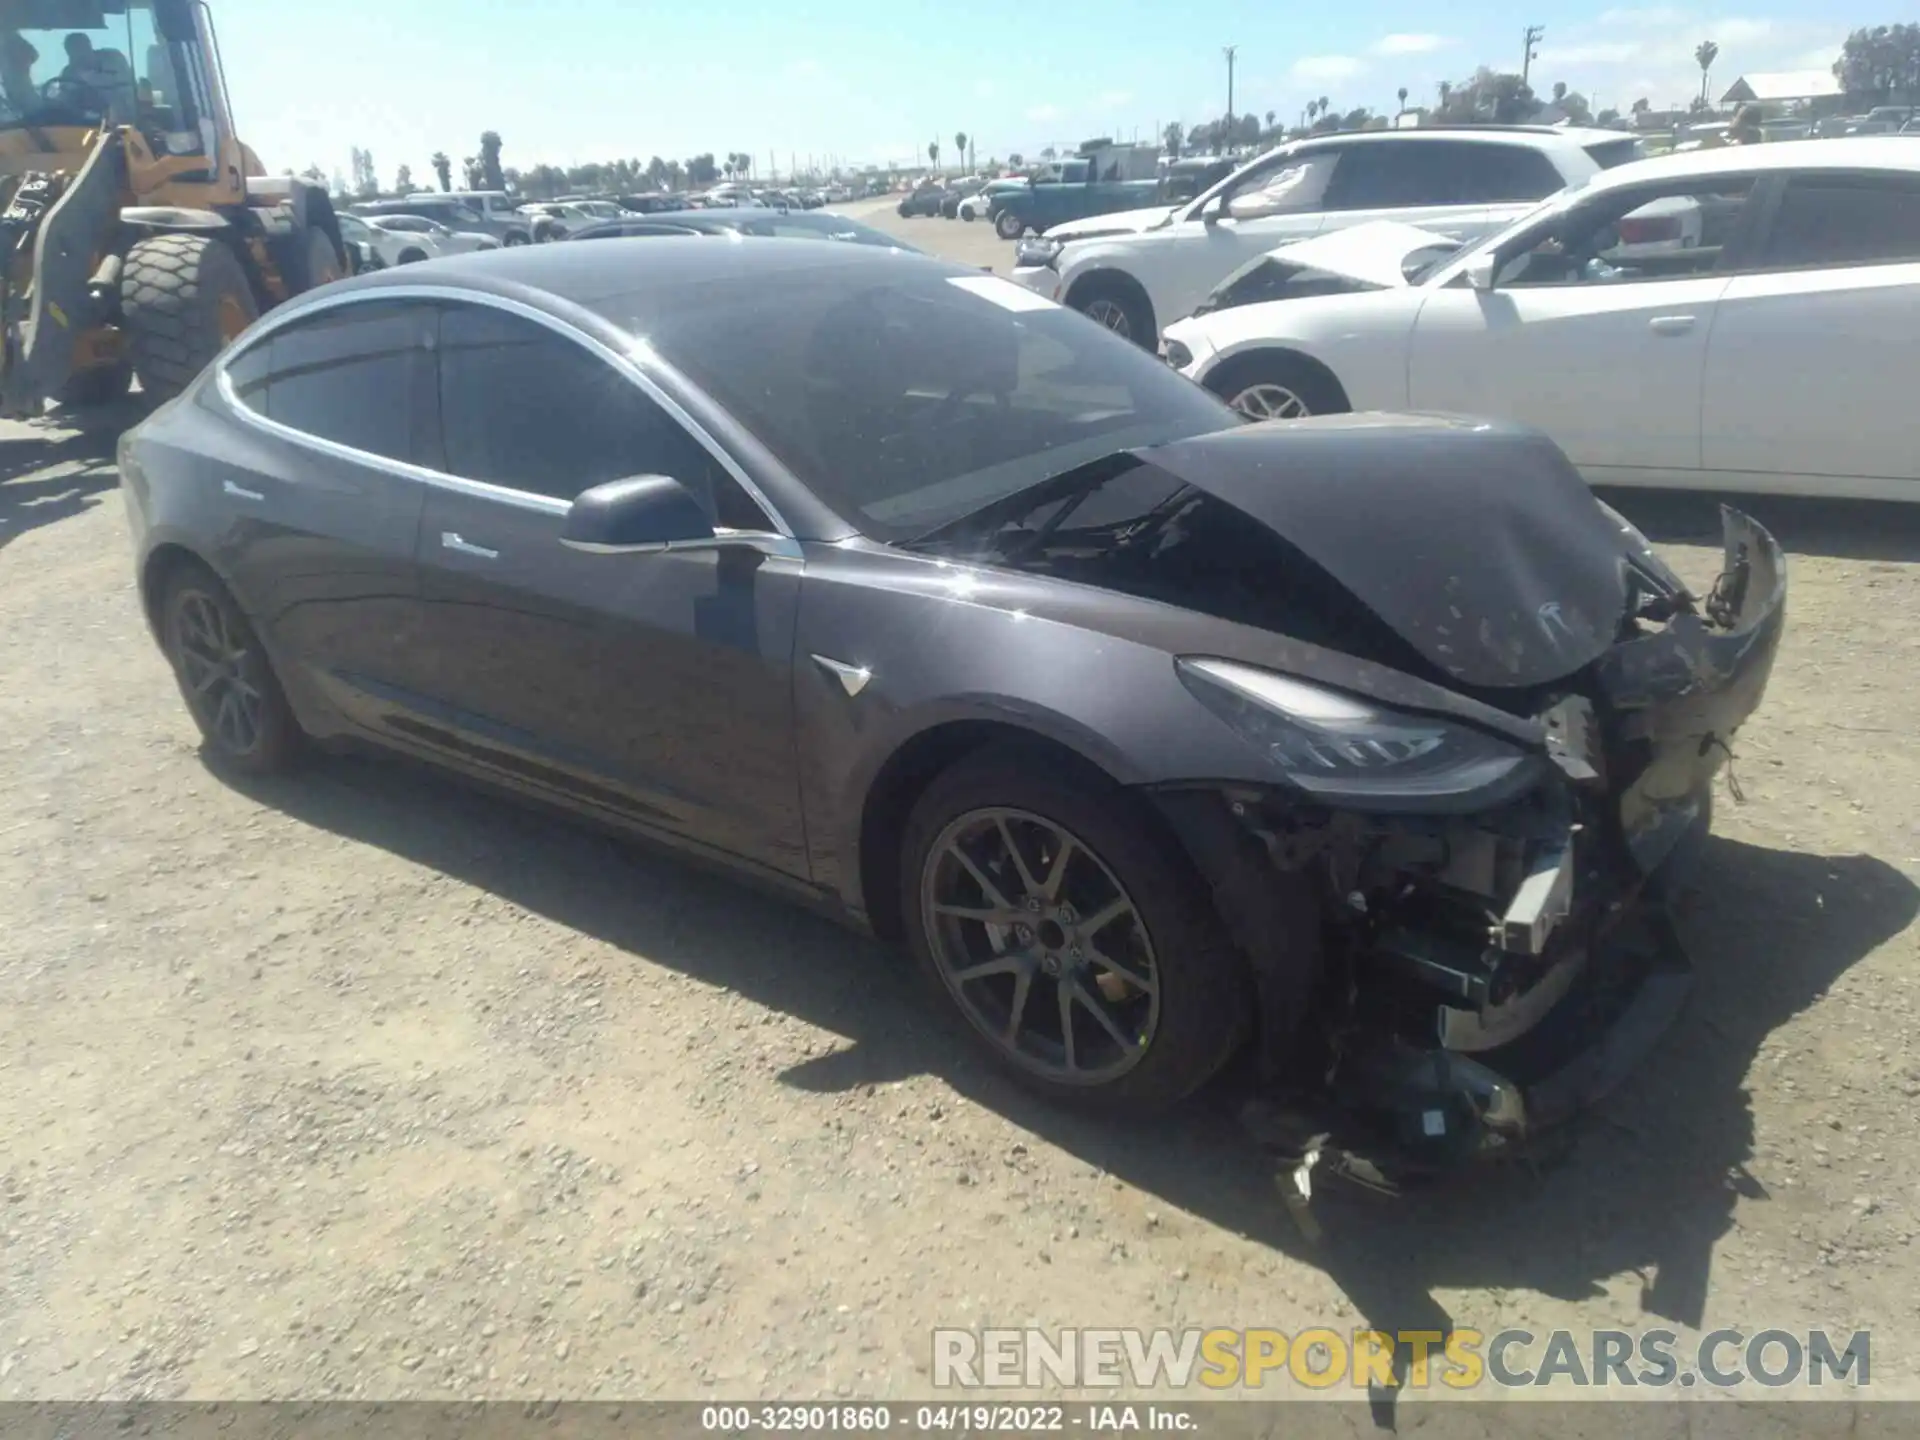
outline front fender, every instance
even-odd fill
[[[1488,721],[1484,707],[1378,666],[1184,609],[1094,588],[1042,580],[1006,570],[969,567],[856,543],[807,546],[807,588],[796,634],[794,681],[797,751],[813,878],[860,912],[860,831],[872,786],[901,748],[940,725],[985,723],[1055,741],[1129,786],[1218,783],[1271,786],[1278,777],[1268,761],[1187,690],[1175,670],[1175,655],[1202,654],[1246,661],[1377,697],[1385,703]]]
[[[1338,379],[1354,410],[1401,410],[1410,404],[1407,365],[1411,334],[1423,292],[1405,290],[1350,296],[1317,297],[1252,305],[1180,322],[1164,329],[1165,339],[1187,342],[1197,359],[1184,373],[1200,382],[1236,358],[1256,352],[1283,352],[1307,357],[1321,364]]]

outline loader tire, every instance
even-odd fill
[[[144,392],[157,403],[178,395],[223,348],[258,317],[258,307],[249,280],[237,256],[222,240],[202,234],[167,234],[144,239],[130,248],[122,271],[122,311],[133,367]]]

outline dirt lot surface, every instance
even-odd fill
[[[1698,903],[1683,925],[1702,972],[1689,1012],[1650,1065],[1581,1128],[1572,1154],[1539,1173],[1493,1169],[1413,1200],[1324,1191],[1318,1248],[1298,1237],[1258,1159],[1207,1105],[1157,1124],[1101,1125],[1035,1106],[972,1062],[892,955],[775,902],[395,763],[332,759],[289,781],[242,789],[212,774],[136,607],[107,416],[90,432],[10,426],[0,437],[0,1194],[0,1397],[926,1396],[933,1325],[1479,1326],[1872,1327],[1876,1392],[1920,1384],[1920,1059],[1914,880],[1920,867],[1920,513],[1758,502],[1792,553],[1792,618],[1765,708],[1745,733]],[[1694,580],[1713,572],[1710,504],[1645,498],[1622,502]],[[956,252],[983,228],[921,219],[905,233]]]

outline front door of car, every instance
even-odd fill
[[[219,550],[237,593],[260,622],[291,682],[317,690],[349,720],[376,731],[386,728],[417,637],[415,548],[426,485],[412,468],[431,421],[433,311],[413,302],[366,298],[298,318],[238,351],[223,367],[225,387],[249,424],[235,433],[235,443],[206,459],[204,478],[234,522]]]
[[[1590,480],[1602,483],[1658,483],[1665,477],[1696,475],[1701,457],[1701,386],[1708,340],[1728,278],[1719,266],[1720,247],[1698,246],[1628,259],[1621,255],[1617,221],[1673,188],[1612,193],[1554,218],[1501,247],[1488,288],[1473,288],[1465,275],[1428,291],[1415,323],[1407,358],[1410,406],[1515,421],[1536,426],[1552,437]],[[1745,196],[1750,180],[1712,181]]]
[[[469,765],[617,814],[665,835],[715,848],[795,876],[807,873],[793,747],[792,649],[801,576],[797,548],[773,535],[771,521],[706,446],[645,392],[609,355],[576,336],[490,305],[448,305],[442,312],[437,352],[439,419],[446,482],[429,486],[419,543],[425,640],[419,648],[415,683],[434,702],[418,738]],[[641,474],[669,474],[700,495],[721,527],[767,535],[770,542],[661,553],[587,554],[560,544],[563,519],[573,497],[597,484]]]
[[[1278,247],[1314,237],[1324,225],[1321,200],[1335,164],[1334,154],[1315,151],[1278,156],[1245,174],[1236,185],[1215,195],[1193,212],[1193,218],[1178,221],[1166,232],[1154,232],[1143,240],[1142,269],[1155,242],[1164,233],[1168,257],[1158,281],[1144,276],[1161,326],[1192,314],[1220,281],[1252,259]]]
[[[1906,425],[1890,422],[1910,402],[1913,340],[1920,332],[1920,182],[1909,175],[1823,171],[1789,177],[1752,272],[1735,275],[1723,297],[1708,350],[1703,395],[1703,465],[1726,475],[1825,476],[1920,481],[1920,451]]]

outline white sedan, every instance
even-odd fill
[[[498,248],[500,241],[488,235],[455,231],[426,217],[402,215],[359,216],[342,214],[338,217],[343,240],[360,243],[368,247],[383,266],[399,266],[457,253]]]
[[[1406,284],[1224,308],[1167,326],[1161,350],[1175,367],[1257,419],[1349,410],[1442,411],[1529,423],[1548,433],[1594,483],[1920,500],[1920,453],[1908,416],[1913,368],[1920,359],[1920,148],[1898,138],[1873,137],[1735,147],[1659,157],[1610,169]]]

